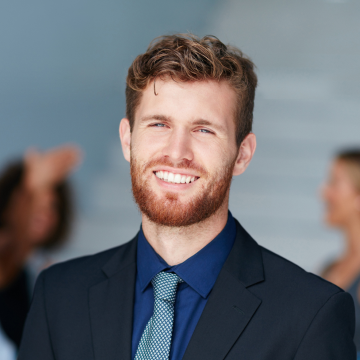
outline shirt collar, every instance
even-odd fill
[[[174,266],[170,266],[158,255],[147,241],[141,227],[138,238],[137,259],[137,268],[141,291],[144,291],[156,274],[161,271],[171,271],[175,273],[204,298],[208,296],[213,287],[222,267],[232,248],[236,235],[236,224],[229,210],[227,223],[222,231],[207,245],[191,257],[182,263]]]

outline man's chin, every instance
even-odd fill
[[[167,213],[165,216],[161,215],[157,215],[151,214],[153,216],[149,217],[148,215],[148,219],[152,222],[158,225],[166,227],[176,227],[178,228],[191,226],[204,220],[205,219],[200,219],[200,220],[193,217],[184,217],[183,214],[176,214],[172,213],[172,214]]]
[[[194,210],[190,204],[188,205],[181,202],[177,199],[177,194],[172,193],[168,193],[164,199],[159,199],[158,201],[154,202],[143,208],[141,210],[148,218],[151,221],[159,225],[174,227],[179,227],[188,226],[193,224],[199,221],[195,215]]]
[[[132,189],[134,198],[139,207],[140,211],[152,222],[160,225],[172,227],[183,227],[202,222],[212,216],[222,205],[228,198],[228,192],[231,184],[233,164],[230,164],[219,171],[220,176],[215,176],[211,178],[202,186],[195,186],[189,191],[170,191],[173,189],[159,189],[158,187],[150,185],[151,181],[142,179],[142,172],[137,166],[134,160],[131,164],[131,169]]]

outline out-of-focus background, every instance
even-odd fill
[[[19,156],[31,145],[44,149],[67,142],[79,144],[85,152],[84,163],[71,178],[75,187],[78,208],[75,226],[69,244],[52,256],[58,260],[92,253],[126,242],[134,236],[140,226],[140,216],[132,200],[128,165],[123,158],[118,137],[118,125],[125,112],[125,80],[127,69],[136,55],[143,52],[154,37],[164,34],[190,31],[198,35],[213,34],[223,41],[240,47],[257,65],[259,79],[254,118],[254,131],[258,139],[258,148],[252,164],[245,174],[235,179],[232,186],[230,210],[259,243],[299,264],[306,269],[315,272],[340,252],[342,244],[339,234],[323,226],[319,187],[325,179],[330,159],[337,148],[360,143],[360,1],[290,0],[205,0],[173,2],[162,0],[117,1],[65,0],[58,2],[41,0],[25,1],[2,0],[0,7],[0,167],[4,166],[9,159]]]

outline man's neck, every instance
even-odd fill
[[[185,227],[169,227],[157,224],[151,221],[143,213],[142,218],[142,229],[147,240],[156,252],[171,266],[179,264],[183,262],[198,252],[215,238],[223,229],[227,223],[228,215],[228,203],[224,202],[223,206],[219,208],[217,212],[204,221]]]

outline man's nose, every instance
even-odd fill
[[[177,129],[173,130],[171,134],[167,140],[167,143],[163,150],[163,156],[169,157],[171,161],[177,162],[181,161],[185,159],[190,161],[193,160],[193,153],[191,143],[191,134],[184,129]]]

